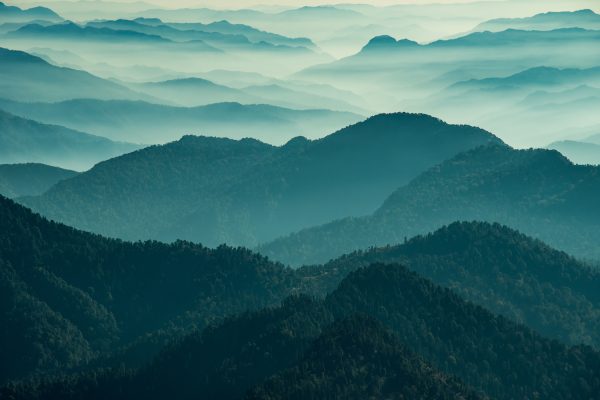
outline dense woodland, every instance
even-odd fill
[[[278,303],[289,293],[293,276],[288,270],[244,249],[221,247],[213,250],[186,242],[179,242],[169,245],[156,242],[127,243],[81,232],[59,224],[51,223],[6,199],[0,199],[1,230],[0,247],[2,297],[0,318],[4,327],[1,340],[0,381],[26,376],[34,373],[73,368],[105,355],[108,351],[125,347],[123,357],[134,363],[138,355],[150,355],[164,344],[164,338],[204,326],[227,315]]]
[[[415,237],[400,245],[377,248],[362,252],[355,252],[323,265],[300,268],[299,272],[314,282],[314,293],[330,292],[350,271],[374,262],[397,262],[408,266],[414,271],[438,284],[452,289],[463,297],[492,311],[528,325],[544,335],[573,345],[584,343],[600,349],[600,271],[596,265],[587,265],[562,252],[553,249],[538,240],[530,238],[502,225],[476,222],[451,224],[427,235]]]
[[[76,379],[111,380],[115,374],[126,380],[157,367],[173,350],[166,350],[148,367],[143,366],[162,349],[194,342],[208,325],[220,331],[216,337],[225,338],[224,329],[237,336],[249,328],[227,328],[236,318],[219,326],[223,319],[242,312],[276,305],[290,295],[306,292],[317,299],[309,302],[325,307],[315,323],[294,319],[305,328],[315,326],[315,332],[303,344],[308,346],[324,326],[355,312],[371,315],[400,334],[401,342],[432,365],[497,398],[517,392],[500,391],[498,385],[517,391],[534,390],[512,376],[476,375],[474,368],[496,369],[500,350],[482,344],[476,354],[463,349],[451,356],[468,358],[468,363],[448,364],[449,356],[443,346],[468,348],[466,343],[439,344],[445,340],[465,338],[463,334],[435,338],[455,326],[449,321],[446,328],[427,328],[423,319],[440,311],[447,317],[457,310],[438,310],[436,303],[403,303],[416,299],[407,294],[413,281],[432,290],[435,286],[399,267],[388,271],[382,266],[374,268],[379,272],[360,285],[372,283],[376,297],[358,301],[363,295],[341,295],[357,289],[344,280],[349,273],[353,278],[350,283],[363,276],[351,272],[376,262],[401,263],[473,302],[521,323],[563,343],[542,339],[525,328],[481,310],[473,313],[502,322],[505,331],[496,338],[477,330],[485,328],[487,322],[477,322],[474,331],[490,340],[523,342],[513,337],[522,335],[556,346],[564,354],[596,355],[590,348],[580,346],[568,351],[564,345],[586,343],[597,347],[598,301],[598,272],[566,255],[503,226],[484,223],[457,223],[426,236],[414,238],[403,245],[350,254],[327,264],[292,270],[246,250],[222,246],[214,250],[182,241],[170,245],[153,242],[130,243],[81,232],[60,224],[50,222],[8,199],[2,199],[0,210],[1,231],[0,246],[2,297],[0,319],[7,328],[1,341],[2,381],[40,377],[44,374],[71,371],[84,373]],[[271,375],[291,367],[281,363],[281,368],[269,371],[239,391],[234,397]],[[393,293],[408,295],[394,304],[376,306],[374,302],[393,297]],[[374,278],[397,269],[403,271],[399,277],[391,274],[389,287]],[[436,288],[436,293],[450,298],[441,303],[464,302],[455,294]],[[537,362],[552,354],[541,350],[526,362]],[[216,390],[222,390],[221,385],[211,378]],[[317,300],[331,292],[325,303]],[[255,364],[248,361],[246,365],[254,371]]]
[[[524,326],[516,324],[463,300],[451,291],[439,287],[398,265],[375,264],[352,273],[323,301],[300,296],[287,299],[280,308],[270,308],[228,319],[222,324],[188,336],[168,347],[147,366],[136,370],[117,369],[92,372],[55,380],[40,380],[22,384],[12,384],[4,388],[3,395],[11,399],[167,398],[174,394],[183,399],[204,396],[223,399],[254,398],[320,397],[323,393],[358,398],[365,393],[399,398],[412,396],[417,391],[422,394],[435,393],[449,398],[458,393],[468,398],[478,398],[476,393],[498,399],[537,398],[549,399],[596,398],[600,387],[600,354],[585,346],[568,348],[556,341],[545,339]],[[434,369],[453,376],[463,381],[445,377]],[[375,322],[370,318],[356,315],[370,315],[381,322]]]

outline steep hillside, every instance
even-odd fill
[[[467,152],[431,169],[391,195],[375,213],[367,217],[341,220],[299,232],[261,247],[260,251],[272,258],[298,265],[323,261],[357,249],[364,249],[370,246],[402,243],[405,238],[429,232],[452,222],[477,220],[502,223],[544,241],[552,246],[583,258],[600,258],[596,231],[600,223],[600,214],[597,203],[600,175],[598,167],[574,165],[556,151],[542,150],[514,150],[505,146],[489,146]]]
[[[364,398],[370,395],[391,398],[481,398],[450,374],[468,382],[485,397],[505,399],[541,397],[547,399],[594,398],[598,389],[599,354],[586,347],[568,348],[461,299],[449,290],[438,287],[401,266],[375,264],[350,274],[324,302],[297,296],[286,300],[282,307],[244,314],[199,333],[193,334],[166,349],[151,364],[136,371],[102,371],[55,381],[6,388],[3,393],[15,399],[128,398],[157,399],[176,394],[178,398],[189,399],[201,396],[226,399],[250,398]]]
[[[61,180],[67,179],[77,175],[77,172],[73,171],[41,164],[28,163],[26,164],[0,164],[0,195],[11,198],[23,196],[31,196],[40,195]]]
[[[299,399],[337,398],[354,399],[375,398],[398,399],[477,399],[485,397],[476,394],[459,381],[441,373],[417,357],[402,344],[398,337],[390,332],[380,323],[374,319],[357,315],[340,321],[325,329],[321,336],[314,341],[296,365],[278,373],[256,388],[251,390],[246,399]]]
[[[525,324],[546,336],[572,345],[587,344],[600,349],[600,298],[597,288],[600,283],[600,273],[595,269],[542,243],[501,225],[474,222],[470,223],[454,223],[425,236],[416,237],[401,245],[379,248],[347,255],[323,265],[299,268],[298,273],[314,284],[307,291],[317,294],[331,292],[343,278],[352,271],[375,262],[400,263],[438,284],[452,289],[464,298],[511,319]]]
[[[142,146],[121,142],[114,142],[99,136],[95,136],[54,125],[49,125],[18,117],[0,110],[0,163],[21,163],[34,162],[54,165],[79,170],[85,170],[91,167],[96,163],[137,149]]]
[[[246,250],[223,247],[213,250],[186,242],[178,242],[168,245],[155,242],[129,243],[99,237],[48,221],[7,199],[0,197],[0,316],[0,324],[3,328],[0,338],[0,382],[27,377],[38,373],[65,372],[72,368],[82,367],[95,360],[102,365],[110,361],[99,361],[116,354],[118,362],[135,364],[151,356],[168,340],[194,329],[201,329],[208,324],[229,315],[278,303],[293,288],[293,277],[290,271]]]
[[[239,141],[188,136],[179,141],[162,146],[156,146],[103,163],[72,180],[59,184],[42,197],[22,199],[23,203],[47,216],[76,227],[111,236],[132,239],[188,239],[212,246],[222,243],[251,246],[317,223],[324,223],[340,217],[370,213],[396,188],[432,166],[462,151],[490,143],[501,143],[492,135],[477,128],[447,124],[428,115],[390,114],[376,116],[315,141],[298,138],[281,147],[274,147],[249,139]]]

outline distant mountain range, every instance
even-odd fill
[[[395,189],[432,166],[463,151],[482,145],[501,142],[488,132],[469,126],[449,125],[430,116],[399,113],[376,116],[315,141],[297,137],[281,147],[274,147],[251,139],[237,140],[187,136],[176,142],[161,146],[155,146],[102,163],[90,171],[58,185],[43,197],[22,199],[24,203],[47,216],[80,228],[116,237],[131,239],[152,239],[170,240],[183,238],[211,245],[226,243],[238,245],[254,245],[311,225],[350,215],[358,216],[370,213]]]
[[[23,9],[15,6],[10,6],[0,1],[0,23],[16,23],[37,20],[41,20],[51,22],[59,22],[63,20],[60,16],[50,9],[45,7],[35,7],[27,9]]]
[[[140,148],[142,146],[121,142],[114,142],[102,137],[95,136],[65,128],[61,126],[43,124],[16,116],[0,110],[0,163],[25,163],[32,162],[48,164],[78,170],[88,169],[96,163]]]
[[[81,26],[72,22],[68,21],[63,23],[45,26],[44,25],[34,24],[27,25],[7,34],[8,38],[41,38],[44,40],[52,39],[53,40],[60,39],[77,40],[93,42],[95,40],[105,41],[107,40],[132,41],[151,42],[160,43],[168,40],[156,35],[150,35],[128,30],[115,30],[104,28],[100,28],[85,26]]]
[[[251,105],[244,105],[237,103],[219,103],[196,107],[177,107],[139,101],[77,99],[54,103],[26,103],[0,100],[0,108],[20,116],[87,132],[115,140],[149,144],[170,142],[186,134],[224,136],[239,139],[246,137],[253,137],[273,144],[283,144],[295,136],[304,135],[315,138],[320,137],[332,131],[356,122],[364,118],[356,114],[323,110],[297,110],[261,104]]]
[[[389,36],[382,36],[376,37],[369,41],[358,54],[331,63],[308,69],[306,73],[332,70],[342,66],[349,66],[354,63],[363,63],[368,62],[370,67],[392,63],[400,59],[410,57],[416,57],[420,54],[431,54],[451,48],[478,51],[487,48],[499,48],[511,46],[522,47],[531,47],[547,43],[576,41],[582,43],[593,43],[598,37],[600,33],[595,30],[589,30],[577,28],[570,28],[558,29],[547,31],[535,31],[512,29],[496,32],[475,32],[456,38],[445,40],[439,40],[426,44],[421,44],[405,39],[397,40]],[[388,51],[388,58],[384,60],[376,57],[383,51]],[[546,49],[539,54],[546,56],[551,49]],[[522,55],[523,60],[527,59],[527,55]]]
[[[600,84],[600,67],[596,67],[587,69],[562,69],[550,67],[534,67],[506,77],[496,78],[475,79],[459,82],[451,86],[449,90],[470,90],[475,89],[491,91],[504,89],[507,90],[513,90],[533,88],[557,88],[572,87],[584,84]]]
[[[245,30],[224,22],[220,23],[221,28],[206,26],[199,24],[164,24],[160,21],[140,19],[134,20],[121,20],[110,21],[94,21],[81,25],[68,21],[51,25],[34,23],[22,26],[5,34],[6,38],[12,40],[36,39],[42,41],[54,41],[59,40],[95,43],[96,42],[109,44],[112,39],[125,44],[136,43],[159,46],[163,45],[181,49],[186,45],[191,50],[209,52],[237,51],[254,52],[261,52],[265,51],[274,52],[301,53],[309,54],[318,49],[308,39],[300,40],[286,38],[282,36],[254,30],[250,27],[246,27],[247,34],[259,41],[252,41],[241,32]],[[237,33],[220,33],[229,30]],[[267,41],[272,39],[275,43]]]
[[[393,193],[373,215],[361,218],[347,218],[300,232],[261,247],[260,252],[274,259],[298,265],[325,261],[336,256],[358,249],[401,242],[404,238],[434,230],[443,225],[459,220],[477,220],[503,223],[579,257],[594,259],[599,257],[600,244],[595,233],[600,225],[597,201],[599,182],[599,167],[577,166],[572,164],[558,152],[545,150],[514,150],[506,146],[489,146],[464,153],[429,170]]]
[[[40,195],[60,181],[77,175],[77,172],[60,168],[50,166],[43,164],[27,163],[25,164],[0,164],[0,195],[10,198],[25,196],[33,196]]]
[[[565,141],[552,142],[548,147],[550,149],[557,150],[574,163],[581,164],[585,164],[600,165],[600,144],[591,143],[580,141],[567,140]]]
[[[535,15],[531,17],[521,18],[509,18],[495,19],[481,23],[472,31],[489,31],[496,32],[511,29],[536,30],[551,30],[565,28],[581,28],[593,30],[600,30],[600,15],[589,9],[570,12],[551,12]]]
[[[466,80],[455,83],[421,100],[413,102],[408,108],[429,108],[445,118],[458,118],[489,129],[510,143],[519,146],[544,146],[550,141],[557,141],[566,137],[579,138],[585,134],[581,130],[581,121],[593,121],[595,117],[594,110],[600,102],[600,67],[582,69],[572,68],[534,67],[508,76]]]
[[[546,66],[550,68],[572,70],[576,69],[587,70],[598,65],[597,53],[600,31],[577,28],[566,28],[546,31],[535,31],[511,29],[498,32],[476,32],[453,39],[439,40],[424,44],[405,39],[397,40],[390,36],[379,36],[372,39],[357,54],[326,64],[315,65],[296,73],[294,77],[307,81],[324,83],[347,88],[363,96],[366,102],[379,111],[405,110],[438,114],[447,119],[451,118],[455,121],[465,121],[492,130],[510,143],[509,129],[495,130],[506,117],[502,112],[506,103],[501,101],[500,107],[474,107],[475,117],[470,117],[462,103],[470,101],[471,97],[457,98],[459,106],[453,107],[452,101],[441,108],[435,102],[437,94],[457,82],[473,79],[484,79],[491,76],[506,77],[525,70]],[[535,141],[513,143],[520,146],[546,145]],[[440,110],[461,109],[462,113],[455,116]],[[578,118],[563,118],[561,129],[567,123]],[[441,63],[443,59],[452,60],[452,63]],[[475,119],[485,113],[486,119]],[[497,117],[500,122],[492,124],[492,120]],[[439,98],[442,107],[444,98]],[[553,125],[541,123],[544,127]],[[478,99],[472,101],[477,104]]]
[[[248,398],[289,398],[290,394],[335,393],[413,394],[416,387],[448,399],[459,393],[474,399],[473,391],[505,400],[538,394],[546,399],[593,398],[598,380],[599,354],[586,346],[567,347],[557,341],[545,338],[526,327],[494,314],[394,263],[405,258],[411,266],[451,285],[459,274],[458,290],[476,301],[526,311],[531,305],[524,290],[540,290],[549,296],[534,294],[539,312],[526,312],[521,316],[526,323],[557,323],[577,336],[579,324],[568,326],[569,308],[581,313],[598,313],[597,271],[586,268],[569,257],[503,227],[480,224],[456,224],[427,237],[415,239],[398,248],[349,256],[324,266],[291,270],[244,250],[222,246],[214,250],[182,241],[169,245],[156,242],[128,243],[88,234],[46,220],[0,196],[0,219],[7,228],[0,233],[0,285],[5,307],[0,310],[0,320],[5,328],[0,346],[6,357],[0,358],[0,381],[29,376],[33,373],[84,368],[84,373],[15,384],[0,389],[0,396],[17,399],[94,398],[100,394],[112,398],[162,398],[176,390],[183,399],[209,394],[216,398],[242,398],[248,391]],[[303,384],[324,374],[349,385]],[[382,378],[389,383],[368,389],[354,383]],[[323,300],[296,295],[303,292],[329,295]],[[482,267],[481,260],[490,256],[493,268]],[[223,318],[244,310],[255,310],[235,317]],[[260,309],[283,301],[281,307]],[[148,365],[144,362],[164,348]],[[215,322],[207,330],[193,332]]]
[[[266,48],[292,51],[297,49],[306,51],[316,49],[313,42],[305,38],[291,38],[259,30],[247,25],[232,24],[226,21],[213,22],[209,24],[193,23],[165,23],[156,18],[138,18],[134,20],[95,21],[86,23],[86,27],[103,28],[118,31],[131,31],[159,37],[178,42],[201,41],[220,49],[234,49],[250,51],[260,51]]]
[[[72,50],[87,61],[70,66],[98,72],[94,64],[107,64],[111,76],[122,76],[119,70],[139,65],[170,70],[175,76],[213,69],[229,69],[242,65],[251,65],[250,70],[275,71],[279,74],[286,70],[290,73],[313,64],[333,61],[331,57],[306,38],[291,38],[261,30],[246,25],[232,24],[226,21],[220,21],[208,24],[192,23],[167,23],[155,18],[134,18],[136,19],[92,20],[82,24],[69,21],[51,24],[37,20],[0,28],[4,46],[22,49],[34,47],[50,47],[56,50]],[[254,58],[260,54],[262,58],[262,66],[255,65]],[[193,55],[198,53],[211,56],[200,59]],[[124,46],[130,48],[131,52],[122,52]],[[110,60],[122,60],[111,66]],[[120,47],[114,47],[117,41]]]
[[[252,85],[239,88],[233,88],[204,79],[194,77],[139,84],[128,84],[132,89],[172,103],[190,107],[225,102],[235,102],[243,104],[266,104],[297,109],[316,109],[314,108],[361,113],[365,113],[364,109],[352,104],[347,101],[334,96],[342,96],[338,93],[330,94],[326,89],[316,90],[311,86],[304,88],[300,85],[287,84],[283,83],[277,84]],[[347,99],[351,102],[355,99]]]
[[[0,97],[24,102],[43,101],[59,101],[77,98],[115,99],[130,99],[135,100],[148,99],[148,96],[142,95],[113,82],[102,79],[83,71],[66,68],[57,67],[48,63],[40,58],[21,51],[16,51],[0,48],[0,57],[2,61],[0,65]]]

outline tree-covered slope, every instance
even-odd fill
[[[364,398],[370,396],[392,398],[479,398],[451,375],[469,384],[477,391],[494,399],[537,398],[551,399],[598,398],[600,355],[587,347],[568,347],[542,337],[523,326],[516,324],[463,300],[451,291],[439,287],[398,265],[375,264],[351,273],[324,302],[301,297],[290,298],[280,307],[242,315],[199,333],[195,333],[167,348],[148,366],[131,371],[117,370],[91,373],[48,382],[14,385],[4,389],[4,394],[15,399],[136,398],[157,399],[172,396],[183,399],[200,397],[227,399],[250,398]]]
[[[479,399],[484,397],[476,394],[458,381],[436,370],[409,351],[396,336],[375,319],[358,314],[339,321],[326,328],[322,334],[317,338],[294,366],[278,373],[257,387],[251,390],[246,399],[315,399],[333,398],[356,399],[374,398],[397,399]]]
[[[78,174],[77,172],[60,168],[50,166],[43,164],[28,163],[24,164],[0,164],[0,194],[6,197],[13,198],[15,197],[39,195],[43,193],[58,182],[62,180],[70,178]]]
[[[429,116],[413,114],[390,114],[376,116],[315,141],[297,138],[278,148],[248,139],[237,141],[223,139],[187,136],[179,141],[162,146],[155,146],[105,162],[72,180],[57,185],[41,197],[22,199],[23,203],[49,217],[79,228],[115,237],[130,239],[188,239],[210,245],[224,243],[251,246],[314,224],[324,223],[340,217],[370,213],[396,188],[430,167],[467,149],[500,141],[489,133],[474,127],[450,125]]]
[[[358,268],[374,262],[400,262],[443,285],[448,286],[467,299],[568,343],[591,342],[597,338],[598,299],[597,288],[598,274],[564,255],[506,228],[484,224],[456,224],[427,237],[418,237],[401,246],[350,255],[323,266],[290,270],[243,249],[222,247],[212,250],[183,241],[168,245],[155,242],[129,243],[88,234],[46,220],[5,198],[0,206],[0,271],[2,292],[0,323],[6,327],[0,342],[2,381],[53,372],[106,367],[142,365],[165,344],[233,314],[277,304],[289,294],[306,292],[319,297],[334,292],[309,323],[304,317],[292,316],[284,326],[276,325],[267,335],[262,331],[268,324],[265,319],[252,322],[254,315],[231,320],[215,330],[212,339],[194,353],[200,336],[194,335],[182,341],[182,352],[168,350],[146,373],[140,382],[158,382],[149,392],[170,393],[181,387],[182,376],[193,394],[209,390],[239,397],[247,389],[281,370],[293,367],[288,340],[303,338],[297,354],[299,358],[326,325],[353,310],[369,314],[389,306],[389,313],[377,314],[384,323],[392,311],[402,313],[409,329],[422,329],[423,322],[413,315],[417,309],[427,318],[433,311],[410,303],[394,305],[392,293],[382,294],[370,312],[359,300],[362,296],[346,283],[336,290],[338,283]],[[500,377],[475,376],[476,369],[498,360],[501,344],[491,354],[481,350],[490,347],[487,341],[468,362],[457,362],[462,366],[474,362],[476,367],[444,371],[461,375],[469,384],[481,378],[481,388]],[[93,390],[107,378],[116,389],[133,379],[128,369],[102,372],[90,372],[78,383]],[[407,276],[423,282],[407,271],[385,279],[401,293],[411,293],[403,282]],[[413,350],[426,345],[427,332],[409,332],[400,338],[420,341],[406,344]],[[254,345],[261,341],[266,346],[281,346],[287,354],[274,364],[275,349]],[[506,374],[501,384],[522,385]],[[435,335],[442,335],[445,330],[433,327],[440,322],[429,322]],[[293,333],[299,326],[312,332],[309,336]],[[450,309],[434,311],[449,316],[461,312]],[[429,293],[434,284],[428,284],[414,293]],[[450,306],[456,297],[435,300]],[[421,355],[438,354],[424,348],[416,352]],[[533,359],[553,364],[537,352]],[[386,287],[377,281],[372,285],[385,293]],[[114,372],[126,383],[114,384]],[[177,365],[186,365],[186,373],[178,373]],[[488,323],[466,319],[483,328]],[[435,359],[437,368],[451,368]],[[479,329],[472,338],[488,335]],[[284,339],[272,339],[271,335],[284,335]],[[571,367],[555,364],[559,371]],[[62,394],[64,382],[55,387]],[[446,336],[432,341],[450,340]],[[449,292],[436,288],[437,294]],[[206,358],[205,351],[216,355]],[[522,346],[540,346],[527,342]],[[258,335],[247,340],[246,334]],[[415,300],[407,294],[406,302]],[[352,305],[342,303],[352,298]]]
[[[125,349],[119,359],[129,363],[150,357],[166,340],[234,313],[278,303],[293,287],[293,276],[290,271],[246,250],[223,247],[212,250],[185,241],[168,245],[155,242],[129,243],[103,238],[48,221],[7,199],[0,197],[0,272],[2,291],[0,323],[3,327],[0,343],[0,381],[84,366],[90,361],[108,357]]]
[[[84,170],[90,168],[96,163],[137,149],[141,146],[129,143],[112,141],[102,137],[96,136],[54,125],[49,125],[16,116],[0,110],[0,163],[25,163],[34,162],[54,165],[77,170]]]
[[[442,371],[457,376],[477,389],[481,389],[489,396],[496,399],[539,398],[553,399],[568,398],[596,398],[599,383],[600,355],[587,347],[567,348],[556,341],[545,339],[522,325],[518,325],[464,300],[448,289],[441,288],[398,265],[378,264],[352,272],[326,300],[329,307],[337,318],[362,312],[378,319],[396,332],[406,345]]]
[[[506,146],[489,146],[463,153],[427,171],[392,194],[375,213],[368,217],[340,220],[296,233],[263,246],[259,250],[269,257],[298,265],[325,261],[345,253],[371,246],[401,243],[405,238],[429,232],[452,222],[477,220],[502,223],[576,256],[586,258],[600,257],[597,232],[600,222],[598,203],[600,176],[598,167],[574,165],[556,151],[540,150],[514,150]]]
[[[400,245],[372,249],[343,256],[324,265],[300,268],[298,273],[314,284],[309,290],[314,290],[314,294],[331,292],[342,279],[355,269],[376,262],[398,262],[438,284],[452,289],[464,298],[511,319],[525,324],[546,336],[573,345],[584,343],[600,349],[600,296],[598,290],[600,286],[600,273],[595,269],[534,239],[530,238],[504,226],[485,223],[473,222],[469,223],[455,223],[424,236],[418,236]]]

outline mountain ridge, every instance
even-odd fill
[[[251,155],[236,155],[235,149],[247,149],[249,142],[211,141],[224,145],[231,153],[217,163],[205,164],[213,155],[222,152],[221,146],[196,147],[194,143],[207,143],[207,139],[186,137],[181,141],[154,147],[110,161],[50,190],[45,197],[21,199],[27,205],[52,217],[82,228],[118,237],[139,239],[147,235],[169,241],[178,238],[187,238],[213,246],[223,242],[242,245],[252,245],[299,227],[309,226],[310,221],[330,221],[334,216],[360,215],[371,212],[395,188],[431,166],[466,149],[501,141],[490,133],[475,127],[447,124],[438,119],[420,114],[397,113],[379,115],[342,129],[321,139],[310,141],[296,139],[281,147],[255,144],[261,149]],[[131,209],[135,198],[143,199],[147,207]],[[98,209],[99,219],[89,217],[90,207]],[[80,210],[64,206],[68,204],[88,204]],[[85,185],[87,200],[77,194],[82,190],[78,185]],[[141,190],[140,182],[147,182],[146,189]],[[93,194],[101,187],[102,193]],[[130,188],[139,188],[129,193]]]
[[[574,165],[557,151],[541,150],[514,150],[506,146],[489,146],[467,151],[427,171],[388,197],[370,217],[347,218],[300,232],[259,247],[259,251],[278,260],[296,264],[322,262],[352,250],[401,242],[403,238],[426,233],[457,220],[479,220],[502,223],[544,240],[555,247],[580,257],[593,259],[595,255],[593,229],[599,222],[594,213],[594,184],[598,178],[598,168]],[[318,243],[327,243],[327,249]]]
[[[0,162],[8,163],[38,162],[62,166],[79,170],[84,170],[91,167],[97,162],[138,149],[141,146],[130,143],[112,141],[103,137],[92,135],[60,126],[40,123],[36,121],[19,117],[4,111],[0,110]]]

